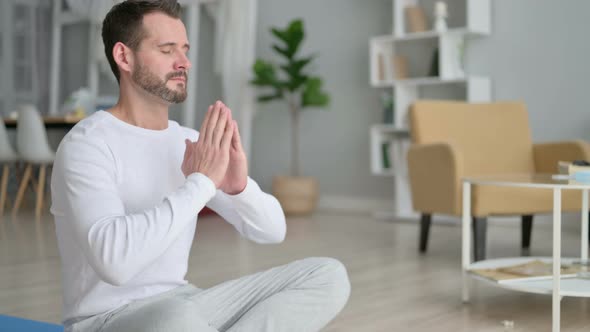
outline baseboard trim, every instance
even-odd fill
[[[393,204],[392,200],[390,199],[371,198],[351,196],[321,195],[318,204],[318,210],[325,212],[337,212],[360,213],[373,213],[376,211],[386,211],[391,209]]]
[[[419,213],[414,217],[409,218],[405,217],[398,218],[393,216],[392,210],[393,204],[391,199],[372,198],[349,196],[327,195],[322,195],[319,200],[318,205],[318,211],[322,212],[337,213],[349,213],[370,214],[377,219],[399,222],[415,223],[419,221]],[[579,213],[568,213],[563,213],[562,220],[562,227],[565,229],[580,229]],[[459,226],[461,222],[461,218],[456,216],[442,215],[433,215],[432,224]],[[521,217],[515,216],[513,217],[489,217],[489,223],[493,225],[512,224],[519,222]],[[544,215],[536,215],[534,219],[534,226],[549,227],[552,225],[552,215],[542,214]]]

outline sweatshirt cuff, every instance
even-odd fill
[[[240,203],[241,202],[248,202],[252,200],[261,190],[257,183],[252,179],[248,176],[247,179],[247,183],[243,191],[235,195],[226,194],[227,198],[228,197],[234,202]]]
[[[187,181],[196,185],[199,190],[207,199],[207,201],[213,197],[216,193],[216,187],[214,183],[210,178],[205,175],[201,173],[193,173],[187,177]]]

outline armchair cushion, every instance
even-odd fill
[[[473,104],[461,102],[439,101],[418,101],[412,106],[410,117],[412,140],[414,144],[422,144],[446,142],[452,143],[463,155],[465,176],[514,173],[531,173],[535,172],[533,159],[532,142],[528,121],[528,117],[525,105],[520,102],[503,102],[483,104]]]

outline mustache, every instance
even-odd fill
[[[188,76],[186,72],[184,71],[180,71],[176,72],[170,73],[166,75],[166,80],[169,80],[177,77],[181,77],[185,79],[186,80],[188,80]]]

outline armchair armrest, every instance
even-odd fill
[[[412,200],[414,209],[423,213],[440,213],[457,215],[461,210],[461,188],[460,181],[463,174],[463,157],[456,147],[448,143],[435,143],[431,144],[419,144],[411,146],[408,152],[408,170],[412,195]]]
[[[586,160],[590,161],[590,147],[589,143],[581,140],[577,140],[573,141],[554,142],[535,144],[533,146],[533,150],[535,166],[535,171],[538,173],[556,173],[558,170],[558,161]]]

